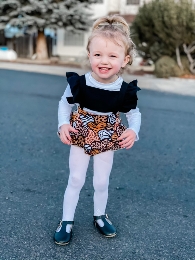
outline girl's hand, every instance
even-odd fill
[[[79,131],[75,129],[69,124],[65,124],[61,126],[60,129],[60,136],[59,136],[61,140],[64,144],[66,144],[70,145],[71,143],[71,138],[69,133],[72,132],[76,133]]]
[[[136,133],[132,130],[130,129],[126,129],[123,133],[118,139],[118,141],[120,141],[119,143],[122,148],[130,149],[133,145],[135,141],[136,137]]]

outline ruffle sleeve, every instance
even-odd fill
[[[132,109],[135,109],[137,106],[137,99],[138,101],[137,95],[137,91],[141,90],[137,85],[137,80],[134,80],[128,84],[125,95],[124,94],[124,99],[121,106],[120,111],[121,112],[127,113],[128,112]]]
[[[69,104],[80,103],[79,100],[80,102],[80,77],[77,73],[73,72],[67,72],[66,75],[68,83],[69,83],[72,95],[72,97],[67,97],[67,100]]]

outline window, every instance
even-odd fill
[[[65,31],[64,44],[66,46],[83,46],[84,44],[84,32],[78,33],[73,32],[69,31]]]
[[[140,0],[127,0],[126,4],[129,5],[139,5],[140,4]]]

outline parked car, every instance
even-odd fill
[[[17,53],[13,50],[9,50],[6,46],[2,46],[1,48],[0,46],[0,60],[5,60],[12,61],[17,59]]]

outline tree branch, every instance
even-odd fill
[[[192,44],[191,44],[187,47],[185,43],[183,45],[184,52],[185,52],[190,63],[190,70],[194,75],[195,73],[195,60],[192,58],[191,53],[194,51],[195,47],[195,46],[193,46],[195,43],[194,41]]]
[[[181,70],[183,70],[183,66],[181,62],[180,51],[179,52],[179,48],[177,45],[176,49],[176,53],[177,63]]]

